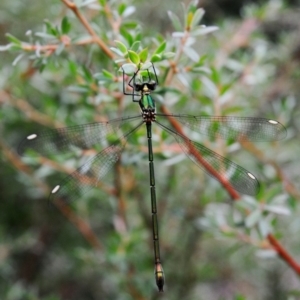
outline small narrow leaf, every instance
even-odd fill
[[[131,61],[132,62],[136,65],[138,65],[140,63],[140,59],[137,53],[131,50],[128,50],[129,58]]]
[[[270,225],[268,223],[265,219],[261,219],[258,223],[258,227],[260,234],[264,237],[266,237],[271,231]]]
[[[252,227],[260,220],[261,216],[262,213],[260,209],[257,209],[255,210],[247,217],[245,221],[246,227],[250,228]]]
[[[137,52],[139,50],[141,42],[139,41],[135,41],[132,45],[130,49],[135,52]]]
[[[14,66],[23,58],[21,57],[25,57],[23,56],[26,54],[22,53],[18,55],[14,60],[12,64]]]
[[[180,38],[184,37],[185,33],[184,35],[184,32],[173,32],[172,35],[174,38]]]
[[[286,207],[282,205],[265,205],[264,210],[267,211],[277,214],[282,215],[290,215],[291,213],[291,211]]]
[[[175,30],[178,31],[182,31],[183,29],[183,27],[177,15],[176,16],[173,12],[169,11],[168,10],[168,14],[171,21]]]
[[[132,45],[134,41],[134,39],[132,35],[131,35],[129,31],[126,30],[124,26],[121,26],[120,28],[120,32],[123,37],[127,40],[128,45]]]
[[[127,7],[125,3],[121,3],[118,8],[118,12],[121,17],[124,12],[126,8]]]
[[[104,77],[112,80],[114,79],[114,75],[108,71],[104,69],[102,71]]]
[[[9,50],[12,46],[12,44],[8,44],[6,45],[0,46],[0,51],[5,51]]]
[[[124,55],[124,53],[118,49],[114,47],[110,47],[110,50],[118,55],[123,57]]]
[[[71,23],[70,23],[68,18],[65,16],[62,21],[61,24],[61,30],[63,34],[67,34],[70,31],[71,27]]]
[[[82,68],[84,75],[85,79],[89,82],[93,82],[93,76],[90,70],[91,69],[89,69],[84,65],[83,64]]]
[[[6,36],[10,42],[16,45],[21,46],[21,41],[9,33],[6,33]]]
[[[217,70],[216,68],[211,68],[212,73],[211,74],[211,78],[213,82],[217,85],[220,83],[220,74]]]
[[[148,48],[145,48],[139,53],[140,61],[144,63],[147,59],[148,55]]]
[[[56,35],[55,37],[54,35],[42,32],[36,32],[35,35],[36,36],[46,39],[56,39]]]
[[[165,52],[162,54],[162,58],[165,59],[169,59],[174,57],[175,55],[175,53],[171,52]]]
[[[151,62],[154,63],[162,60],[162,59],[161,55],[157,54],[154,54],[151,58]]]
[[[205,35],[211,32],[213,32],[219,29],[218,28],[217,26],[209,26],[207,27],[203,25],[200,25],[202,26],[196,27],[193,31],[192,29],[191,35],[196,36],[201,35]]]
[[[150,62],[146,62],[148,63],[144,63],[141,68],[141,70],[145,70],[150,68],[152,65],[152,63]]]
[[[193,18],[194,15],[193,12],[189,12],[186,18],[186,28],[189,29],[191,28],[191,25]]]
[[[79,6],[78,4],[78,7],[82,7],[87,6],[95,2],[97,0],[87,0],[83,1]]]
[[[202,8],[198,8],[200,9],[197,9],[193,16],[193,18],[191,22],[191,29],[195,28],[198,24],[199,26],[200,21],[202,18],[205,12]]]
[[[77,71],[77,64],[73,61],[69,61],[68,65],[70,73],[74,76],[76,75]]]
[[[126,75],[127,74],[130,75],[134,73],[136,70],[136,65],[131,63],[127,63],[121,66],[123,67],[119,69],[121,70],[119,71],[124,71]]]
[[[65,47],[64,43],[60,43],[62,44],[59,44],[55,51],[56,56],[57,55],[60,55],[63,51],[65,48]]]
[[[136,9],[135,8],[134,6],[128,6],[123,13],[123,18],[125,18],[129,16],[134,13]]]
[[[154,53],[155,54],[160,54],[165,50],[166,46],[166,41],[163,41],[158,47]]]
[[[189,47],[184,47],[184,49],[183,50],[186,55],[191,59],[196,62],[200,59],[200,56],[193,48]]]
[[[46,29],[47,33],[55,36],[59,36],[59,32],[58,29],[53,26],[48,20],[44,20],[45,26],[46,24]]]
[[[195,1],[191,1],[189,4],[188,8],[188,12],[190,12],[195,13],[197,9],[199,2],[199,0],[193,0]]]
[[[127,47],[121,42],[116,40],[115,42],[117,46],[118,49],[124,54],[128,53],[127,52]]]

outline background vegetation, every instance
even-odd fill
[[[9,300],[26,299],[192,299],[299,299],[300,250],[300,195],[299,130],[300,126],[299,93],[300,30],[299,1],[174,1],[94,0],[12,1],[2,0],[0,6],[1,69],[0,74],[0,147],[1,151],[0,186],[0,298]],[[137,52],[146,47],[159,72],[160,86],[157,96],[159,109],[192,114],[258,116],[278,120],[287,127],[288,135],[284,141],[274,143],[240,144],[234,141],[215,141],[198,135],[193,138],[238,163],[258,176],[262,189],[257,198],[229,194],[220,184],[205,174],[182,154],[172,139],[155,129],[155,160],[162,259],[166,278],[165,294],[158,294],[154,280],[147,152],[143,129],[137,133],[126,148],[123,157],[99,189],[95,189],[69,206],[58,204],[47,207],[48,193],[60,174],[69,173],[80,165],[81,156],[43,157],[35,155],[21,159],[16,153],[17,145],[25,136],[40,129],[75,125],[104,120],[137,112],[138,106],[122,95],[120,65],[127,62],[115,39]],[[217,32],[214,27],[202,28],[201,24],[220,27]],[[206,11],[203,19],[201,7]]]

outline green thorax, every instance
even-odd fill
[[[155,109],[155,102],[153,98],[152,98],[150,94],[143,94],[142,99],[141,97],[140,103],[142,110],[147,109]]]

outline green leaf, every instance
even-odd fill
[[[187,15],[186,20],[186,28],[189,29],[191,28],[191,25],[193,18],[194,15],[193,12],[189,12]]]
[[[197,0],[193,0],[195,1],[191,1],[188,7],[187,11],[192,13],[193,14],[195,13],[198,8],[198,5],[199,1]]]
[[[124,12],[126,8],[127,7],[125,3],[122,2],[119,6],[118,9],[118,13],[121,17]]]
[[[114,75],[108,71],[104,69],[103,68],[102,72],[105,78],[107,78],[113,80],[114,79]]]
[[[44,20],[45,26],[46,24],[46,29],[47,33],[57,37],[58,35],[59,37],[59,33],[58,29],[53,26],[48,20]]]
[[[166,46],[166,41],[163,41],[158,47],[154,53],[155,54],[160,54],[165,50]]]
[[[115,42],[119,50],[124,54],[128,53],[127,52],[127,49],[126,44],[125,46],[122,42],[115,40]]]
[[[140,63],[140,59],[138,54],[135,52],[131,50],[128,50],[129,58],[131,61],[132,62],[136,65],[138,65]]]
[[[143,64],[147,59],[148,55],[148,48],[144,48],[139,54],[140,60]]]
[[[106,4],[106,0],[98,0],[98,1],[101,5],[103,8]]]
[[[127,21],[122,24],[123,27],[127,29],[132,29],[130,30],[135,29],[136,29],[138,25],[136,22],[131,20],[132,21]]]
[[[141,42],[139,41],[135,41],[131,47],[130,49],[135,52],[137,52],[139,50]]]
[[[67,17],[66,15],[62,20],[61,25],[61,30],[63,34],[67,34],[70,31],[71,27],[71,23],[70,23],[68,18]]]
[[[9,33],[6,33],[6,36],[10,42],[16,45],[21,46],[22,42],[18,39]]]
[[[93,76],[90,70],[84,65],[83,64],[82,68],[84,75],[85,79],[89,82],[93,82]]]
[[[128,44],[128,45],[132,45],[134,41],[134,39],[132,35],[126,30],[124,26],[121,26],[120,28],[120,32],[121,34],[126,40]]]
[[[220,91],[220,95],[224,95],[229,89],[230,91],[231,86],[232,88],[233,83],[229,83],[229,84],[222,85]]]
[[[68,65],[69,67],[70,73],[74,76],[76,76],[77,72],[77,64],[73,61],[69,61]]]
[[[212,68],[211,71],[212,71],[211,76],[212,81],[216,84],[219,84],[220,82],[220,75],[217,70],[218,69]]]
[[[161,55],[157,54],[154,54],[151,58],[151,62],[154,63],[162,60],[162,59]]]

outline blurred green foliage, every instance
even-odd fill
[[[191,1],[77,0],[74,11],[62,1],[2,1],[0,5],[0,40],[1,44],[0,97],[1,164],[0,173],[0,297],[7,300],[40,299],[48,300],[65,299],[213,299],[299,299],[299,280],[290,266],[278,258],[266,238],[268,233],[273,233],[295,260],[300,262],[300,191],[299,138],[300,118],[299,101],[300,23],[297,10],[298,1]],[[61,127],[100,121],[137,112],[137,105],[122,94],[122,74],[119,66],[126,64],[128,71],[141,62],[146,64],[152,60],[159,73],[160,86],[156,94],[158,109],[165,104],[172,112],[211,115],[259,116],[277,120],[287,126],[288,138],[278,143],[239,144],[235,141],[223,142],[198,135],[192,137],[215,151],[233,160],[258,176],[262,187],[257,198],[245,197],[234,203],[223,188],[182,155],[171,138],[154,128],[154,143],[161,251],[166,279],[166,292],[161,296],[156,290],[153,273],[153,259],[147,152],[144,130],[137,132],[128,143],[122,160],[99,189],[95,189],[69,207],[47,205],[48,193],[59,177],[79,167],[82,161],[81,156],[56,156],[45,158],[35,155],[21,159],[16,153],[18,143],[29,134],[45,128]]]

